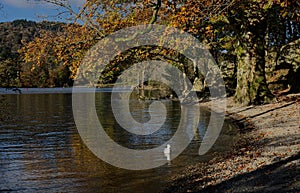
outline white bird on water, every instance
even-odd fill
[[[171,148],[170,143],[169,145],[168,143],[166,148],[164,148],[164,154],[167,159],[167,161],[170,161],[170,156]],[[170,164],[170,163],[169,162],[169,164]]]
[[[169,145],[168,143],[166,148],[164,148],[164,154],[170,154],[171,150],[171,148],[170,143]]]

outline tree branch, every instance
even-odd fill
[[[289,46],[293,46],[297,44],[300,44],[300,38],[297,39],[284,45],[280,48],[280,52],[282,52],[285,48]]]
[[[86,5],[85,4],[79,13],[78,13],[74,11],[70,4],[68,0],[60,1],[62,0],[35,0],[36,2],[40,2],[42,1],[51,4],[55,5],[64,9],[66,9],[66,11],[70,13],[70,14],[75,16],[75,23],[78,19],[81,20],[97,32],[97,33],[100,37],[101,38],[105,36],[99,28],[93,24],[93,23],[89,18],[84,16],[83,14],[85,9],[86,9]]]
[[[157,21],[158,13],[162,3],[161,0],[157,0],[157,2],[154,7],[153,10],[153,14],[151,20],[149,22],[150,25],[143,31],[138,31],[131,36],[132,37],[124,38],[116,38],[115,41],[117,42],[126,41],[130,41],[134,39],[139,35],[141,35],[147,33],[151,30],[151,24],[153,24]]]

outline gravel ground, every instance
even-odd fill
[[[222,155],[219,155],[208,163],[200,163],[196,165],[188,167],[182,174],[178,175],[173,178],[164,192],[249,192],[253,193],[264,192],[300,192],[300,93],[279,98],[276,103],[258,106],[252,106],[244,107],[238,106],[234,103],[232,98],[227,98],[227,118],[231,119],[239,126],[240,138],[234,147],[232,151]],[[209,108],[212,102],[205,102],[200,105]]]

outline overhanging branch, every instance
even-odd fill
[[[143,31],[138,31],[131,36],[132,37],[124,38],[116,38],[115,41],[117,42],[126,41],[130,41],[134,39],[139,35],[141,35],[147,33],[151,30],[151,24],[153,24],[157,21],[158,13],[162,3],[161,4],[161,0],[157,0],[157,1],[154,5],[153,10],[153,14],[151,20],[149,22],[150,25]]]

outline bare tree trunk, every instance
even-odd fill
[[[238,58],[237,81],[237,86],[235,96],[235,101],[244,105],[257,104],[261,104],[270,102],[274,97],[270,91],[267,85],[265,74],[265,52],[264,37],[263,33],[264,29],[258,30],[258,29],[249,30],[241,38],[240,44],[238,47],[237,52]]]

